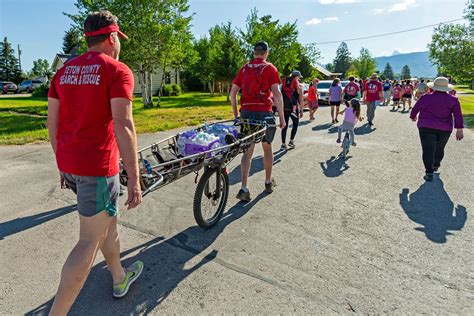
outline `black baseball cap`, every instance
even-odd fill
[[[257,42],[254,46],[254,51],[268,51],[269,47],[268,48],[268,43],[264,41],[260,41],[262,42]]]

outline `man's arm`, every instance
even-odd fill
[[[48,100],[48,107],[47,126],[50,140],[52,148],[54,153],[56,153],[57,139],[56,140],[57,134],[59,107],[60,104],[59,99],[49,97]]]
[[[283,98],[281,92],[279,88],[279,84],[277,83],[270,86],[273,94],[274,100],[275,105],[277,110],[280,122],[280,128],[282,128],[283,129],[286,125],[283,109]]]
[[[139,178],[140,180],[137,153],[137,141],[132,112],[132,102],[126,98],[113,98],[110,100],[111,104],[111,108],[114,124],[114,129],[115,135],[124,167],[128,176],[128,198],[125,205],[128,205],[128,209],[134,208],[141,203],[142,198]]]
[[[234,115],[234,119],[238,119],[239,115],[238,116],[237,99],[237,95],[241,88],[235,84],[232,84],[232,87],[230,93],[230,99]]]

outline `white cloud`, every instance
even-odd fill
[[[376,8],[372,10],[372,12],[374,15],[378,15],[384,13],[385,11],[385,9],[380,8]]]
[[[309,20],[304,24],[309,25],[316,25],[321,23],[323,21],[317,18],[312,18],[314,19]]]
[[[393,12],[404,11],[413,6],[416,4],[416,0],[403,0],[398,3],[394,4],[391,8],[389,8],[387,12]]]
[[[326,22],[338,22],[339,20],[339,18],[337,17],[330,17],[322,19]]]
[[[332,4],[336,4],[353,3],[358,2],[358,0],[319,0],[319,3],[325,5]]]

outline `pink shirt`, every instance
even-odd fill
[[[366,98],[368,102],[372,102],[375,101],[380,100],[380,92],[383,91],[383,87],[381,82],[374,80],[372,81],[368,81],[365,86],[366,93]]]
[[[347,107],[344,113],[345,114],[344,118],[344,121],[348,122],[352,124],[356,124],[357,122],[357,118],[354,111],[352,107]]]
[[[360,89],[358,84],[357,84],[353,82],[349,82],[344,89],[344,92],[349,95],[354,96],[356,96]]]

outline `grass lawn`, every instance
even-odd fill
[[[149,133],[182,127],[199,125],[212,120],[231,119],[233,115],[230,105],[225,96],[210,97],[208,93],[186,93],[177,97],[162,97],[160,108],[155,107],[144,110],[141,98],[134,98],[134,119],[138,133]],[[0,145],[15,144],[22,144],[48,140],[45,124],[47,112],[47,100],[43,98],[20,98],[12,97],[10,98],[0,98],[0,141]],[[154,100],[156,105],[156,97]]]
[[[464,94],[458,95],[461,105],[465,123],[470,129],[474,129],[474,93],[472,94]]]

